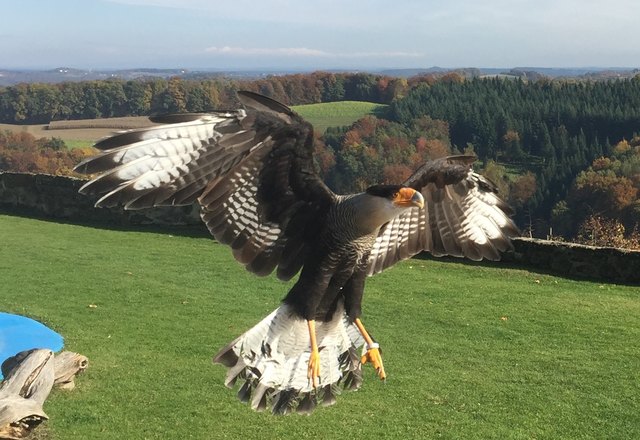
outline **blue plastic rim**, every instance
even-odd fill
[[[22,351],[37,348],[48,348],[55,352],[59,351],[63,348],[64,342],[63,337],[43,324],[30,318],[18,315],[0,312],[0,364],[10,357]],[[3,376],[0,372],[0,380]]]

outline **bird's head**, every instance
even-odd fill
[[[424,198],[420,192],[412,188],[399,185],[376,185],[367,188],[366,193],[370,195],[383,198],[389,200],[393,206],[401,208],[408,208],[415,207],[424,208]]]
[[[383,225],[404,212],[408,209],[416,207],[420,208],[424,207],[424,199],[421,193],[411,188],[400,185],[376,185],[368,188],[365,192],[356,195],[347,202],[354,210],[356,216],[355,221],[357,228],[357,235],[362,235],[374,233]]]

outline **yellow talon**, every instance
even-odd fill
[[[386,375],[383,364],[381,354],[379,348],[375,347],[373,348],[368,348],[366,352],[361,359],[361,364],[371,363],[381,380],[386,380]]]
[[[308,379],[312,381],[313,388],[317,388],[320,375],[320,361],[319,352],[316,339],[315,324],[315,320],[307,320],[310,339],[310,343],[311,351],[308,364]]]
[[[308,368],[308,377],[312,382],[312,386],[316,389],[318,385],[318,381],[320,374],[320,358],[318,350],[311,352],[309,359]]]
[[[366,330],[360,319],[356,318],[354,322],[364,339],[367,345],[367,352],[361,357],[361,364],[363,365],[370,361],[381,380],[386,380],[386,375],[382,360],[381,353],[379,349],[379,345],[375,342],[373,340]]]

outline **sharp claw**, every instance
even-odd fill
[[[374,341],[364,327],[360,319],[356,317],[354,323],[363,337],[367,345],[367,350],[361,359],[361,364],[366,364],[367,362],[371,362],[377,374],[383,382],[386,378],[386,375],[383,364],[379,344]]]
[[[320,362],[319,353],[316,351],[312,351],[309,358],[308,369],[308,379],[311,380],[313,388],[317,388],[320,375]]]
[[[381,381],[382,380],[386,380],[386,374],[384,368],[379,348],[371,348],[361,357],[361,364],[365,364],[370,361]]]

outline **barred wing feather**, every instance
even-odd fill
[[[425,208],[414,208],[395,218],[381,229],[370,255],[367,274],[372,275],[389,267],[398,261],[408,258],[422,251],[427,251],[436,256],[448,255],[476,260],[485,259],[498,260],[501,252],[512,248],[510,237],[519,235],[518,229],[510,218],[510,208],[496,194],[496,188],[492,183],[471,169],[471,164],[475,158],[471,156],[453,156],[428,163],[422,167],[404,183],[422,192],[425,200]]]
[[[79,191],[84,194],[102,195],[95,206],[109,207],[124,203],[125,209],[136,209],[164,205],[182,205],[192,203],[210,180],[226,172],[249,153],[251,149],[259,146],[260,140],[255,138],[255,132],[240,125],[247,114],[243,110],[233,112],[192,115],[191,120],[148,128],[125,131],[99,142],[94,146],[104,152],[82,162],[76,167],[76,171],[87,174],[100,173],[98,177],[85,184]]]

